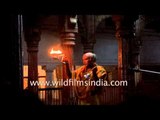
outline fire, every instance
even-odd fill
[[[59,55],[63,53],[59,50],[53,50],[53,47],[52,50],[50,52],[51,55]]]
[[[50,52],[51,57],[54,59],[59,59],[57,60],[62,61],[64,55],[61,50],[53,50],[53,47]]]

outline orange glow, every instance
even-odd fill
[[[61,61],[62,60],[64,55],[61,50],[53,50],[53,47],[50,52],[50,54],[53,59],[57,59]]]
[[[23,89],[26,89],[28,86],[28,66],[27,65],[23,65]],[[38,65],[38,81],[45,81],[46,79],[46,72],[43,68],[42,70],[42,66],[40,65]],[[45,86],[40,85],[39,88],[45,88]]]
[[[52,50],[50,52],[51,55],[59,55],[63,53],[59,50],[53,50],[53,47]]]

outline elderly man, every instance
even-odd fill
[[[78,104],[81,105],[99,105],[100,103],[100,101],[99,96],[101,92],[102,86],[97,86],[95,83],[96,81],[101,80],[105,80],[107,76],[107,73],[105,69],[101,66],[96,64],[96,54],[95,54],[91,52],[86,52],[88,53],[83,54],[82,60],[83,62],[83,66],[80,67],[74,71],[72,73],[68,71],[68,76],[72,77],[72,79],[76,81],[76,85],[74,86],[75,94],[78,99]],[[65,61],[67,63],[67,61],[66,59],[62,60]],[[67,68],[69,68],[70,67],[66,64],[68,66]],[[77,84],[77,83],[81,83],[82,84]],[[93,83],[95,84],[90,84]],[[66,69],[68,70],[70,69]]]

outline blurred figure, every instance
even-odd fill
[[[91,81],[105,80],[107,79],[107,73],[105,69],[101,66],[96,64],[96,54],[89,52],[88,52],[84,54],[83,55],[82,57],[83,65],[74,71],[70,72],[68,61],[66,57],[64,57],[63,61],[66,65],[66,70],[69,78],[71,78],[75,81],[76,85],[74,85],[74,91],[75,95],[78,99],[78,105],[100,105],[100,95],[102,91],[102,86],[96,86],[95,84],[91,84],[90,85]],[[81,83],[82,84],[77,84],[77,83]]]

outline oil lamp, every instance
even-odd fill
[[[65,55],[61,52],[63,51],[58,50],[54,50],[53,47],[50,52],[51,57],[54,59],[58,59],[59,61],[63,61],[62,60],[64,56]]]

